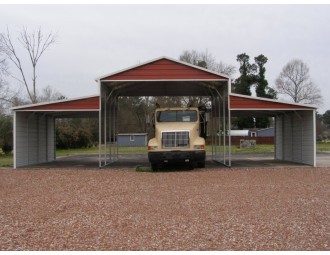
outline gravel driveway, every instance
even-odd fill
[[[330,168],[293,167],[293,168],[228,168],[170,172],[142,173],[127,168],[123,169],[86,170],[78,169],[52,169],[0,170],[0,250],[330,250]]]

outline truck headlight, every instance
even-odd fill
[[[148,150],[157,150],[158,148],[158,146],[148,146]]]
[[[205,145],[194,145],[194,149],[205,149]]]

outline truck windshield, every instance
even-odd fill
[[[156,116],[157,122],[196,122],[197,120],[197,111],[193,110],[167,110],[163,111],[158,111]]]

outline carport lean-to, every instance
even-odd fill
[[[227,166],[231,166],[231,120],[232,116],[249,115],[257,116],[259,114],[275,117],[275,154],[273,158],[316,166],[315,119],[315,107],[299,104],[284,103],[275,100],[263,99],[231,93],[231,82],[229,77],[195,66],[165,57],[157,59],[117,72],[103,76],[97,79],[100,90],[100,96],[82,98],[35,105],[24,106],[13,108],[14,112],[14,168],[34,164],[55,160],[55,150],[54,119],[58,117],[73,117],[90,116],[99,118],[99,168],[118,160],[118,146],[116,142],[118,131],[117,121],[118,117],[118,97],[123,96],[204,96],[210,98],[211,104],[210,132],[212,148],[212,159]]]

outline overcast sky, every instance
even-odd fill
[[[309,66],[312,79],[320,88],[324,97],[324,104],[318,111],[323,113],[330,108],[330,87],[327,76],[330,72],[329,60],[330,56],[330,5],[165,5],[4,5],[0,5],[0,32],[5,31],[7,26],[13,35],[23,26],[31,29],[40,27],[46,33],[52,31],[58,32],[58,41],[43,55],[38,68],[38,82],[40,86],[51,86],[70,98],[97,94],[99,90],[94,78],[162,56],[166,56],[177,59],[184,50],[209,51],[218,60],[238,67],[236,56],[244,52],[252,58],[263,53],[268,59],[266,66],[266,77],[270,86],[274,86],[275,80],[286,63],[295,57],[301,59]],[[233,77],[239,76],[238,71]]]

